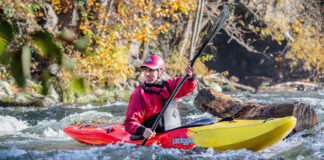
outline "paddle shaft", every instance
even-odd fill
[[[228,13],[228,6],[225,6],[221,13],[219,17],[212,27],[212,29],[208,32],[210,36],[203,43],[202,47],[200,47],[196,55],[192,58],[190,65],[192,69],[196,60],[201,54],[206,47],[216,35],[217,34],[224,23],[227,17]],[[154,132],[156,130],[157,126],[160,122],[162,117],[164,114],[170,103],[174,98],[177,94],[180,88],[187,79],[189,75],[185,75],[175,89],[165,104],[162,110],[159,114],[151,129]],[[142,145],[144,145],[148,139],[144,139],[141,144]],[[212,34],[210,34],[211,31]]]

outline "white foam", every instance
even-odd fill
[[[320,90],[318,91],[319,95],[324,95],[324,89],[322,90]]]
[[[68,139],[72,139],[64,133],[63,130],[60,130],[56,131],[49,127],[45,130],[44,129],[43,135],[48,138],[60,138],[62,141],[62,138]]]
[[[8,116],[1,116],[0,114],[0,134],[3,133],[13,132],[20,131],[24,129],[28,128],[28,126],[27,122],[19,120],[14,117]]]
[[[88,105],[78,107],[85,110],[92,109],[94,109],[102,107],[100,106],[95,106],[91,104],[86,104]]]
[[[62,124],[67,126],[71,125],[80,124],[85,124],[100,123],[115,122],[115,118],[111,113],[107,112],[100,112],[92,110],[81,113],[78,113],[70,115],[61,120]]]
[[[192,120],[196,120],[201,118],[205,118],[212,117],[212,115],[206,112],[202,114],[191,114],[185,118]]]
[[[120,101],[118,101],[112,104],[113,105],[128,105],[128,102]]]

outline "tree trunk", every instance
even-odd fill
[[[187,44],[189,37],[192,24],[192,19],[189,19],[188,23],[187,24],[186,29],[184,33],[184,37],[181,41],[182,43],[180,45],[180,55],[183,55],[186,49]]]
[[[200,28],[202,21],[203,12],[205,4],[204,0],[198,0],[197,6],[196,15],[195,19],[194,24],[192,35],[190,49],[190,58],[191,60],[194,56],[197,42],[199,36]]]

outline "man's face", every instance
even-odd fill
[[[152,69],[147,67],[143,67],[145,68],[142,68],[143,74],[144,72],[145,83],[150,84],[154,84],[158,81],[159,75],[159,70],[157,69]],[[164,72],[162,71],[160,74],[161,74]]]

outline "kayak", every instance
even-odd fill
[[[156,144],[165,148],[170,148],[189,149],[196,146],[212,148],[219,151],[243,149],[243,148],[254,151],[260,151],[278,142],[288,135],[293,129],[296,124],[296,118],[291,116],[287,117],[279,118],[273,118],[265,120],[236,120],[229,118],[220,119],[218,118],[207,118],[199,120],[195,122],[189,123],[177,128],[158,134],[154,137],[148,140],[144,145],[151,145]],[[118,142],[130,143],[140,145],[143,140],[137,138],[141,136],[132,135],[125,131],[123,123],[110,123],[106,124],[78,125],[70,126],[64,129],[64,132],[76,140],[83,143],[95,145],[115,144]]]

